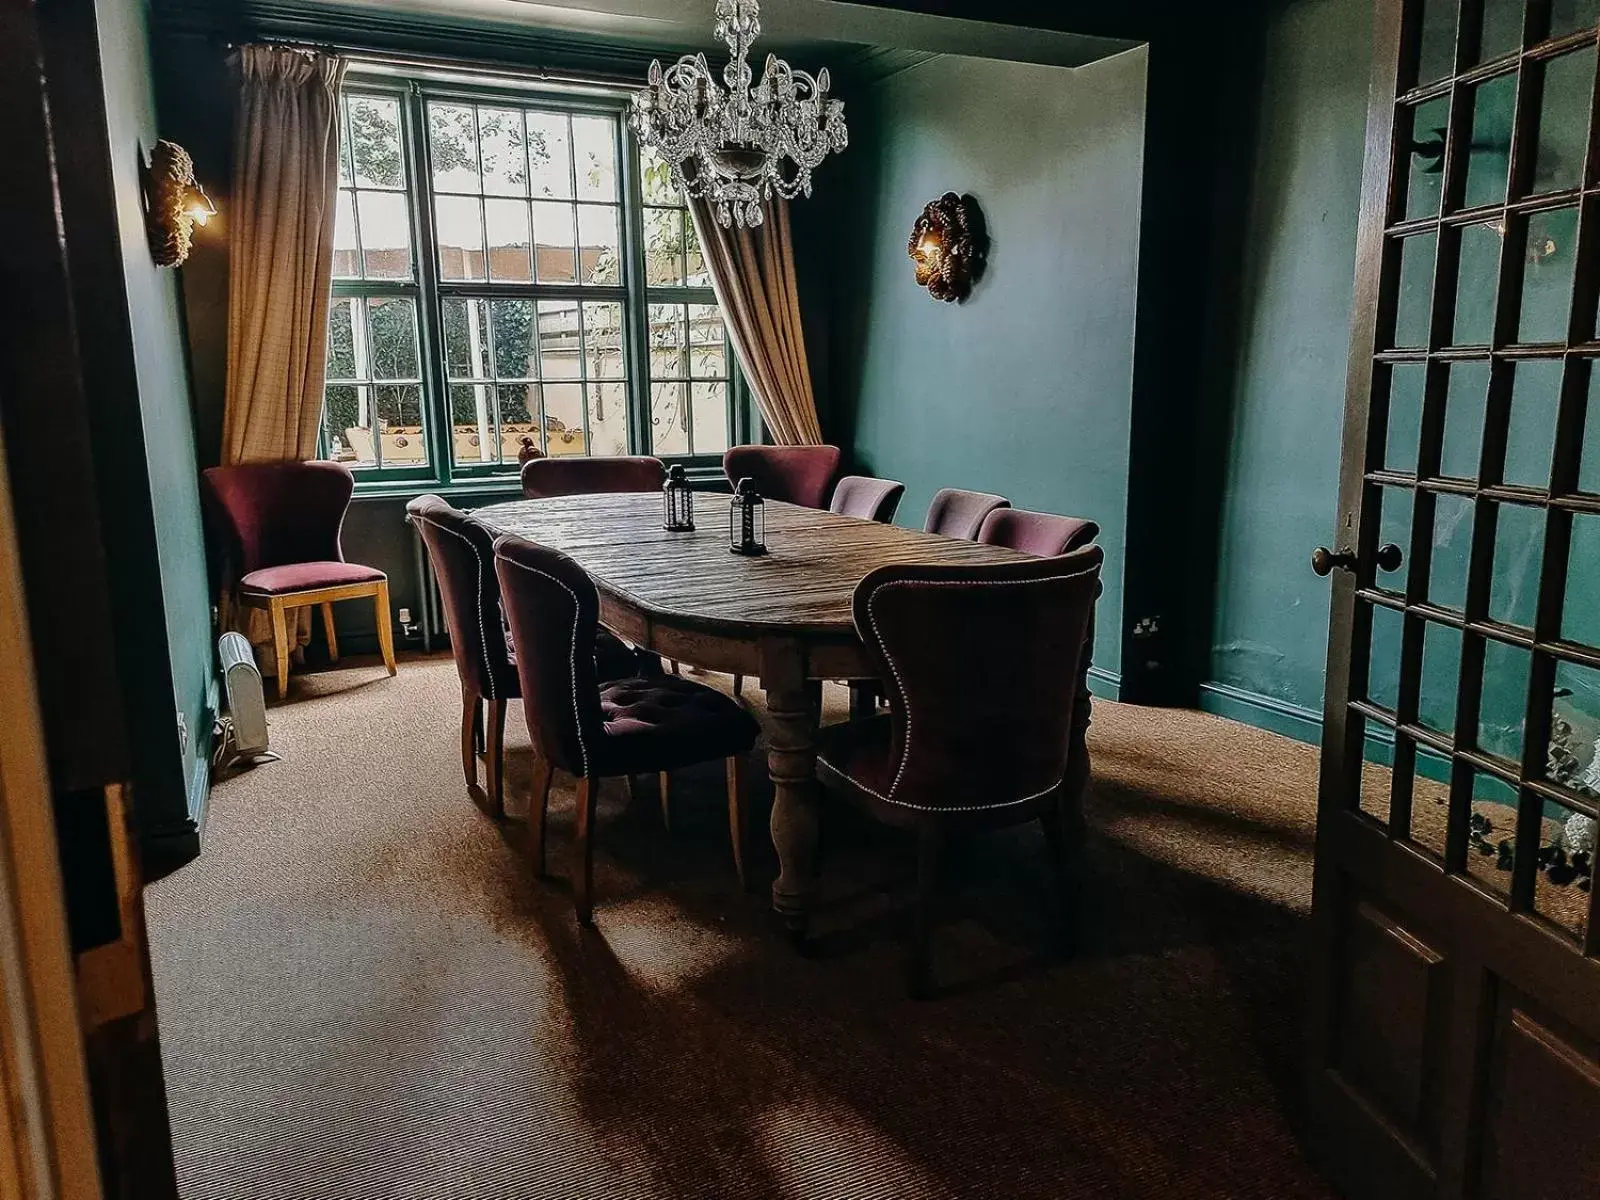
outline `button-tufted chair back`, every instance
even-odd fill
[[[591,579],[575,561],[558,551],[508,534],[494,542],[495,568],[516,654],[516,663],[527,723],[541,753],[556,767],[579,776],[591,775],[592,757],[604,733],[594,652],[598,622],[598,597]]]
[[[666,479],[665,465],[658,458],[643,456],[569,456],[533,459],[523,464],[520,472],[524,496],[532,499],[574,495],[661,491]]]
[[[924,527],[926,532],[967,540],[975,540],[986,517],[995,510],[1009,507],[1011,502],[1002,496],[947,487],[936,493],[931,503]]]
[[[1100,586],[1101,549],[1092,547],[1068,556],[987,567],[888,566],[871,572],[857,588],[853,603],[856,627],[879,669],[890,703],[892,725],[884,802],[926,812],[1021,808],[1052,793],[1067,777],[1086,634]]]
[[[340,531],[353,494],[354,476],[341,464],[324,461],[249,464],[209,468],[202,473],[202,496],[209,528],[227,558],[233,579],[265,568],[308,562],[343,562]]]
[[[729,481],[736,486],[742,478],[752,478],[762,497],[816,509],[827,508],[841,461],[841,452],[837,446],[786,446],[747,445],[730,448],[724,455],[724,470]]]
[[[410,500],[405,511],[424,542],[437,578],[452,650],[463,685],[478,695],[490,700],[513,698],[518,694],[515,668],[510,659],[503,633],[499,583],[494,568],[494,537],[485,527],[435,494]]]
[[[1094,542],[1100,531],[1097,523],[1090,520],[1018,509],[1002,508],[991,512],[985,519],[976,539],[981,543],[1000,546],[1043,557],[1054,557],[1070,553]]]

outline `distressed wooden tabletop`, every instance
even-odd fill
[[[1027,557],[1014,551],[772,501],[765,503],[767,555],[751,559],[728,551],[728,496],[710,493],[696,494],[694,533],[671,533],[662,529],[662,499],[655,493],[518,500],[477,509],[472,515],[497,533],[517,535],[566,552],[588,571],[600,590],[653,616],[746,635],[837,633],[852,631],[851,600],[855,587],[872,569],[889,564],[1001,564]]]

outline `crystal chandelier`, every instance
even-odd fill
[[[645,146],[655,149],[668,164],[674,184],[686,195],[710,201],[722,226],[758,227],[763,221],[762,202],[775,192],[786,199],[812,193],[811,171],[829,154],[848,145],[841,101],[829,99],[830,74],[823,68],[816,77],[768,54],[760,84],[755,87],[747,56],[760,31],[758,0],[716,0],[714,35],[727,44],[732,56],[723,73],[726,89],[719,85],[703,53],[684,57],[665,70],[659,61],[651,62],[647,86],[634,95],[629,124]]]

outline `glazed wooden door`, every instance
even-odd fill
[[[1348,1197],[1477,1197],[1518,1200],[1600,1196],[1600,937],[1590,885],[1600,780],[1600,347],[1595,330],[1600,224],[1596,67],[1600,0],[1379,0],[1337,539],[1313,564],[1334,579],[1314,902],[1317,944],[1310,1046],[1310,1131],[1327,1170]]]

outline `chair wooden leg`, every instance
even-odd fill
[[[385,581],[378,584],[375,599],[375,611],[380,648],[389,676],[396,676],[397,670],[393,640],[393,633],[388,586]]]
[[[543,878],[546,873],[546,836],[548,800],[555,769],[544,755],[536,753],[533,769],[532,785],[529,800],[530,837],[536,876]]]
[[[462,714],[461,737],[462,763],[466,783],[469,789],[477,785],[476,759],[478,730],[480,711],[479,696],[464,685],[462,692]]]
[[[320,607],[328,654],[330,662],[335,663],[339,662],[339,651],[333,613],[333,607],[331,602],[322,602]]]
[[[1076,933],[1075,874],[1072,869],[1064,816],[1059,805],[1050,808],[1040,817],[1047,844],[1053,877],[1052,882],[1056,899],[1057,947],[1064,958],[1070,956],[1074,951]]]
[[[486,787],[493,812],[498,816],[504,817],[503,770],[503,747],[507,702],[502,699],[488,700],[485,724],[485,753]]]
[[[276,664],[276,680],[280,700],[286,697],[289,676],[290,650],[285,607],[282,599],[274,598],[270,602],[270,615],[273,635]]]
[[[931,936],[941,838],[937,830],[930,827],[919,832],[917,890],[909,957],[908,984],[911,997],[925,1000],[931,993]]]
[[[660,807],[664,830],[670,833],[671,825],[670,773],[662,770],[658,775],[658,784]]]
[[[745,813],[743,767],[743,756],[734,755],[726,759],[726,767],[730,833],[735,869],[742,890],[747,886],[744,858],[744,835]]]
[[[733,693],[735,697],[742,698],[742,691],[744,680],[743,674],[735,674],[733,677]]]
[[[681,671],[680,662],[674,658],[671,662],[671,671],[674,676],[681,675]]]
[[[850,719],[854,721],[870,718],[876,714],[877,706],[878,687],[876,681],[866,680],[857,680],[849,682],[850,700]]]
[[[573,887],[576,916],[581,925],[593,924],[592,886],[593,882],[593,829],[600,782],[598,778],[586,776],[578,781],[577,794],[577,861],[573,876]]]

